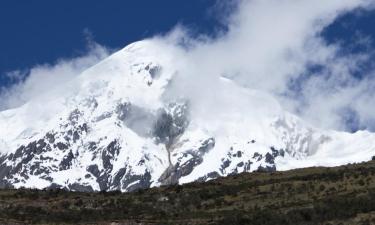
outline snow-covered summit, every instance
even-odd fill
[[[48,94],[33,100],[18,108],[0,112],[0,186],[48,188],[57,187],[83,191],[102,190],[118,190],[127,191],[166,184],[193,182],[197,180],[203,181],[235,173],[259,170],[273,171],[310,166],[331,166],[368,160],[375,154],[375,134],[363,131],[354,134],[316,129],[295,116],[283,110],[282,106],[271,96],[258,90],[250,90],[239,86],[232,80],[222,77],[215,83],[217,90],[224,90],[231,95],[217,95],[213,90],[213,98],[220,98],[221,108],[208,101],[197,103],[189,96],[181,96],[173,91],[173,83],[179,81],[176,77],[183,75],[185,66],[193,66],[185,63],[184,55],[181,50],[156,40],[147,40],[130,45],[85,71],[79,76],[55,90],[50,90]]]

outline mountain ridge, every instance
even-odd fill
[[[184,67],[197,66],[185,58],[182,50],[159,40],[148,40],[132,44],[85,71],[70,82],[18,108],[0,112],[0,123],[5,125],[0,130],[0,186],[9,187],[63,188],[75,191],[88,191],[111,190],[132,191],[161,185],[192,182],[197,180],[204,181],[241,172],[286,170],[301,167],[325,165],[332,166],[369,160],[375,153],[375,134],[363,130],[353,134],[342,132],[320,130],[309,125],[297,117],[283,110],[281,105],[270,95],[260,91],[243,88],[228,78],[220,77],[215,81],[217,86],[208,100],[200,102],[206,96],[192,97],[176,91],[174,85],[182,76],[186,76]]]

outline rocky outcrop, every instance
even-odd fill
[[[215,138],[209,138],[203,142],[201,146],[197,149],[192,150],[188,151],[181,156],[183,157],[178,158],[176,163],[174,165],[170,165],[166,171],[162,175],[159,179],[160,183],[164,185],[178,184],[180,178],[189,175],[193,170],[196,166],[200,165],[203,161],[203,156],[209,151],[214,148],[215,144]],[[184,158],[188,158],[188,160],[184,160]]]

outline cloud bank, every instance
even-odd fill
[[[244,0],[242,1],[231,1],[231,8],[235,9],[228,18],[221,19],[227,23],[228,32],[213,39],[206,37],[192,38],[186,29],[179,27],[173,30],[170,34],[157,38],[176,45],[185,50],[188,65],[181,74],[174,90],[182,96],[190,96],[193,102],[202,101],[201,107],[209,105],[215,100],[217,105],[224,105],[218,96],[223,97],[231,93],[227,90],[216,90],[220,77],[228,77],[240,85],[249,89],[261,91],[272,95],[280,102],[283,108],[298,115],[317,127],[351,131],[362,129],[375,130],[375,98],[374,94],[375,80],[372,72],[363,70],[364,65],[372,63],[373,49],[357,53],[343,53],[344,47],[340,43],[328,44],[322,36],[322,31],[341,16],[347,13],[373,10],[374,1],[359,0]],[[363,38],[358,39],[358,43],[363,42]]]

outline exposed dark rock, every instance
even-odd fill
[[[216,172],[212,172],[208,173],[208,174],[197,179],[197,182],[205,182],[212,179],[216,179],[216,178],[220,177],[220,174]]]
[[[274,164],[275,157],[269,153],[268,152],[265,156],[265,162],[270,164]]]
[[[39,159],[43,161],[51,161],[56,160],[51,157],[46,156],[48,157],[46,157],[42,155],[40,155]]]
[[[242,172],[249,172],[251,168],[252,163],[253,164],[249,159],[249,161],[245,163],[244,167],[244,171]]]
[[[159,181],[161,181],[163,185],[166,185],[177,184],[179,179],[182,177],[187,175],[191,173],[195,166],[196,166],[202,163],[202,158],[193,155],[193,157],[189,160],[183,164],[178,163],[174,165],[169,167],[162,175],[159,179]]]
[[[64,140],[67,142],[70,142],[71,140],[71,135],[67,134],[69,135],[64,136]],[[55,145],[54,145],[55,147],[57,146]]]
[[[214,138],[210,138],[206,140],[205,140],[199,148],[197,152],[195,151],[191,151],[185,154],[180,158],[179,158],[177,163],[174,165],[169,166],[166,171],[162,174],[159,180],[163,185],[177,184],[180,178],[189,175],[193,170],[196,166],[200,165],[203,161],[203,155],[210,151],[215,145],[215,140]],[[186,157],[192,157],[181,165],[179,161]]]
[[[44,175],[42,176],[41,177],[41,178],[50,182],[54,181],[53,180],[51,177]]]
[[[285,156],[285,151],[282,149],[278,150],[273,147],[270,147],[270,148],[272,152],[272,156],[275,157],[275,158],[280,156],[283,157]]]
[[[99,185],[100,190],[106,190],[108,189],[110,185],[108,181],[109,176],[108,175],[106,172],[107,171],[100,171],[97,165],[90,165],[86,170],[92,174],[96,179],[96,180]]]
[[[46,190],[69,190],[67,188],[55,183],[52,183],[48,188],[47,186]]]
[[[157,78],[161,71],[161,67],[159,66],[152,66],[154,67],[150,67],[148,70],[150,74],[150,75],[153,79],[156,78]]]
[[[89,128],[87,124],[88,123],[84,123],[81,125],[79,125],[79,129],[83,132],[83,131],[87,133]]]
[[[233,154],[233,157],[236,157],[241,158],[242,156],[242,152],[241,151],[237,151],[237,153]]]
[[[56,143],[54,147],[56,147],[60,150],[64,150],[68,149],[68,146],[65,144],[61,142],[58,142],[57,145]]]
[[[47,145],[43,139],[39,139],[41,140],[38,140],[36,147],[36,152],[34,153],[38,154],[41,154],[45,149]]]
[[[72,164],[72,160],[74,159],[74,155],[73,155],[72,151],[68,151],[70,152],[64,157],[59,166],[59,169],[62,170],[66,170],[70,168],[71,168]]]
[[[42,163],[40,162],[36,162],[31,165],[28,165],[29,167],[30,174],[36,175],[36,176],[44,174],[49,174],[50,172],[49,168],[39,165]],[[21,172],[25,174],[25,171]]]
[[[138,163],[138,165],[144,165],[145,164],[145,160],[143,159],[141,159]]]
[[[126,173],[127,171],[126,166],[125,168],[121,168],[116,174],[111,185],[112,189],[115,189],[120,190],[121,188],[121,181]]]
[[[4,178],[6,178],[9,174],[12,169],[12,167],[11,166],[7,166],[5,162],[7,159],[7,157],[5,156],[1,156],[0,159],[0,188],[4,186],[2,185],[6,185],[4,184],[6,183]]]
[[[123,180],[122,178],[122,185],[121,183],[122,189],[125,189],[130,192],[141,189],[145,189],[150,187],[151,185],[151,176],[150,172],[146,170],[144,174],[142,175],[136,175],[126,174],[124,178]]]
[[[114,158],[118,155],[121,147],[120,146],[117,140],[113,140],[102,153],[103,166],[106,170],[111,171],[113,167],[112,162]]]
[[[98,177],[100,176],[100,172],[97,165],[90,165],[86,170],[92,174],[93,174],[94,177]]]
[[[222,164],[220,168],[221,173],[224,173],[226,168],[228,168],[230,166],[231,162],[229,159],[225,159]]]
[[[91,186],[88,186],[76,183],[72,183],[74,184],[69,184],[68,186],[69,190],[73,191],[84,192],[92,192],[94,191]]]
[[[68,132],[62,132],[59,134],[52,131],[51,132],[47,132],[44,139],[40,139],[29,143],[28,145],[19,147],[14,153],[9,155],[7,159],[13,162],[19,162],[11,166],[6,166],[2,163],[0,164],[2,176],[6,173],[7,179],[12,179],[16,182],[20,182],[20,180],[14,178],[15,174],[27,179],[31,174],[52,182],[52,178],[47,175],[51,173],[51,169],[65,170],[71,168],[73,158],[74,158],[73,154],[70,150],[68,153],[63,159],[58,166],[53,166],[56,168],[47,167],[43,166],[42,161],[46,161],[57,162],[57,160],[50,157],[44,156],[44,153],[49,152],[56,148],[62,151],[69,149],[70,142],[65,143],[61,142],[55,143],[56,136],[60,135],[65,136],[65,139],[70,140],[69,135],[73,136],[73,140],[77,141],[80,137],[81,132],[87,131],[87,125],[83,124],[83,125],[78,126],[78,130],[75,128],[68,130]],[[74,122],[77,122],[78,118],[78,112],[72,112],[69,119]],[[0,177],[0,181],[6,178]],[[53,147],[50,145],[53,144]]]
[[[3,189],[13,189],[14,187],[14,185],[7,180],[1,179],[0,182],[0,188]]]
[[[73,136],[73,140],[74,144],[78,139],[79,141],[80,136],[78,132],[76,131],[74,131]]]
[[[274,148],[275,147],[270,147],[271,151],[272,151],[272,155],[273,157],[277,157],[279,155],[279,151]]]
[[[97,147],[97,146],[95,142],[89,142],[87,148],[92,151],[98,148]]]
[[[263,157],[262,155],[257,152],[255,152],[252,158],[258,160],[256,161],[260,161]]]
[[[15,153],[11,155],[11,160],[18,159],[16,158],[21,158],[23,154],[23,152],[25,148],[26,147],[22,145],[22,146],[19,147],[15,152]]]
[[[275,172],[276,170],[276,166],[274,165],[272,166],[264,166],[266,167],[260,166],[258,167],[257,172]]]
[[[43,150],[42,145],[40,146],[39,147],[36,141],[30,143],[25,147],[26,146],[22,146],[16,150],[15,154],[13,155],[12,160],[19,159],[21,159],[21,161],[13,170],[13,172],[15,172],[21,169],[22,165],[24,165],[31,161],[34,158],[35,154],[39,153],[40,154]]]

